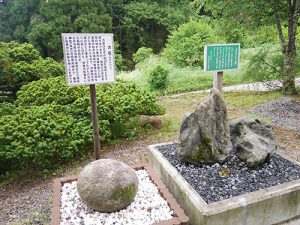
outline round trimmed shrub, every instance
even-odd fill
[[[215,31],[206,23],[199,21],[192,21],[185,24],[181,25],[178,29],[171,33],[167,41],[167,45],[164,50],[163,54],[170,62],[179,66],[203,66],[203,60],[204,48],[205,44],[212,44],[218,41]]]

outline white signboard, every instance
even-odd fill
[[[115,76],[114,55],[113,34],[87,34],[67,33],[63,33],[62,36],[64,59],[65,64],[67,81],[68,85],[72,86],[92,84],[107,83],[115,81]]]

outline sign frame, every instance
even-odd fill
[[[240,43],[227,43],[225,44],[209,44],[205,45],[204,50],[204,68],[203,68],[205,72],[212,72],[229,71],[236,71],[240,70],[240,52],[241,48],[240,47]],[[214,47],[237,46],[238,46],[238,53],[237,58],[238,56],[237,68],[231,69],[221,69],[207,70],[208,65],[207,54],[207,48],[211,46]]]
[[[62,39],[63,49],[64,61],[66,76],[67,85],[75,87],[75,86],[88,85],[99,84],[110,83],[114,83],[116,80],[116,67],[115,63],[114,44],[114,37],[113,33],[62,33],[61,35]],[[78,37],[95,36],[100,36],[111,37],[112,45],[112,66],[113,80],[105,81],[100,81],[84,83],[80,83],[70,84],[68,77],[68,69],[69,69],[67,61],[66,48],[64,40],[65,35],[66,36]]]

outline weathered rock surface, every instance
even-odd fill
[[[183,120],[180,128],[178,152],[182,160],[194,164],[207,164],[217,162],[222,162],[225,160],[232,148],[230,137],[230,132],[227,111],[227,107],[225,102],[219,91],[213,88],[209,95],[205,100],[200,102],[196,110],[192,113],[186,114]]]
[[[86,203],[88,207],[101,212],[113,212],[118,211],[125,208],[133,201],[138,189],[138,178],[135,171],[125,163],[119,161],[108,159],[101,159],[96,161],[89,163],[78,176],[77,186],[77,190],[82,200]]]
[[[252,119],[243,117],[236,120],[230,122],[230,130],[232,143],[236,151],[236,155],[250,167],[255,167],[262,164],[270,159],[276,151],[277,147],[275,140],[272,133],[272,127],[263,123],[256,119]]]

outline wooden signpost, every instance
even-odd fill
[[[240,54],[240,46],[239,42],[234,44],[216,44],[206,45],[204,49],[204,71],[211,72],[215,72],[214,81],[214,88],[217,88],[221,93],[222,91],[223,71],[226,70],[238,70],[239,68]]]
[[[62,39],[67,83],[69,86],[90,85],[91,107],[92,111],[93,133],[95,156],[96,160],[100,158],[100,139],[98,122],[98,118],[96,98],[96,89],[95,84],[111,83],[115,81],[114,45],[113,38],[113,34],[89,34],[67,33],[62,33]]]

